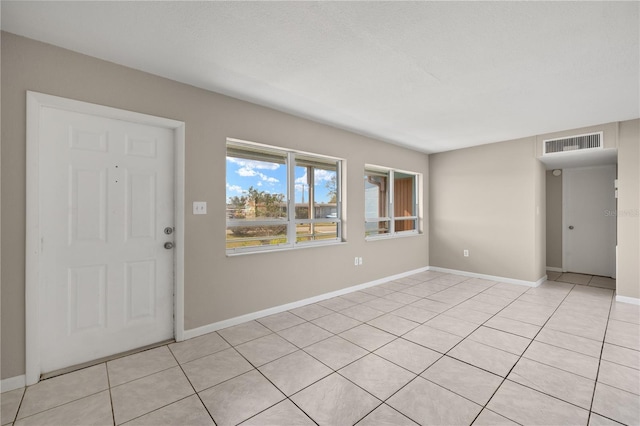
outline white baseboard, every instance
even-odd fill
[[[536,281],[528,281],[510,278],[489,275],[470,272],[458,270],[446,269],[448,268],[434,267],[433,266],[428,269],[434,271],[460,275],[500,282],[519,285],[522,285],[530,287],[537,287],[547,280],[547,275],[545,275]]]
[[[640,305],[640,300],[639,298],[635,298],[624,296],[616,295],[616,301],[619,302],[632,304],[636,305]]]
[[[547,266],[546,269],[548,271],[557,272],[561,273],[564,272],[562,268],[556,267],[551,267]]]
[[[398,279],[429,270],[429,266],[387,277],[323,294],[309,298],[247,314],[184,331],[184,340],[196,337],[229,327],[260,318],[279,313],[335,297],[350,293]]]
[[[5,392],[25,387],[26,383],[26,378],[25,374],[20,376],[12,377],[13,378],[2,379],[0,382],[0,392]]]

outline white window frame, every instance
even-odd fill
[[[373,217],[367,218],[365,213],[365,224],[372,223],[388,222],[388,232],[379,234],[367,235],[366,226],[365,227],[365,240],[376,240],[393,238],[420,234],[421,217],[420,216],[421,211],[420,206],[421,201],[420,190],[421,174],[415,172],[390,168],[386,167],[366,164],[364,170],[364,175],[378,173],[387,175],[388,184],[386,205],[387,215],[383,217]],[[413,194],[414,192],[413,209],[414,216],[402,216],[396,217],[394,212],[395,180],[396,173],[413,176]],[[395,231],[395,223],[398,220],[414,220],[414,229],[403,231]]]
[[[259,152],[262,148],[265,152],[276,152],[283,155],[285,162],[287,180],[286,189],[287,218],[259,220],[248,222],[242,219],[236,220],[230,219],[226,215],[225,241],[226,245],[226,229],[233,226],[254,226],[287,225],[287,242],[279,244],[250,246],[226,249],[227,255],[234,255],[250,253],[276,251],[335,244],[342,242],[343,193],[342,184],[342,170],[345,159],[279,147],[236,139],[228,138],[226,145],[240,149],[244,147]],[[296,156],[317,159],[318,163],[336,163],[336,189],[337,193],[336,210],[336,218],[313,218],[314,210],[312,209],[312,219],[296,219],[295,214],[296,205],[295,196],[296,187],[295,178]],[[297,224],[315,224],[317,223],[336,223],[336,238],[330,238],[308,241],[297,241]],[[225,183],[227,179],[226,160],[225,162]]]

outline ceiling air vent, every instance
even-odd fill
[[[544,155],[567,152],[584,151],[584,150],[599,149],[603,148],[602,144],[603,132],[598,132],[589,134],[572,136],[563,138],[544,140]]]

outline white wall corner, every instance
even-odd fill
[[[562,273],[563,271],[563,269],[558,267],[552,267],[546,266],[546,271],[557,272]]]
[[[26,376],[24,375],[14,377],[0,380],[0,391],[2,393],[25,387],[26,383]]]

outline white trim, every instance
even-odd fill
[[[0,392],[6,392],[25,387],[26,385],[26,375],[21,375],[13,377],[9,378],[0,380]]]
[[[175,191],[174,198],[175,238],[176,248],[174,256],[174,334],[177,341],[184,340],[184,207],[185,188],[184,183],[185,163],[185,122],[133,112],[35,92],[27,91],[26,178],[26,227],[25,298],[26,366],[25,383],[29,385],[37,383],[40,377],[41,369],[39,349],[40,345],[39,308],[41,295],[39,278],[40,251],[39,184],[39,144],[40,114],[41,108],[46,107],[89,114],[112,119],[123,120],[151,126],[162,127],[174,130]]]
[[[625,303],[636,305],[640,305],[640,299],[631,297],[616,295],[616,302],[620,302]]]
[[[537,287],[543,283],[547,280],[547,275],[545,275],[536,281],[529,281],[510,278],[489,275],[470,272],[450,269],[431,266],[429,270],[472,277],[474,278],[478,278],[505,283],[528,286],[529,287]]]
[[[331,292],[305,299],[247,314],[221,321],[213,323],[189,330],[185,330],[183,338],[188,339],[196,337],[239,324],[267,316],[283,312],[317,302],[350,293],[398,279],[429,270],[428,266],[410,271],[383,278]]]
[[[558,272],[560,273],[564,272],[562,268],[556,267],[551,267],[547,266],[546,269],[546,271]]]

